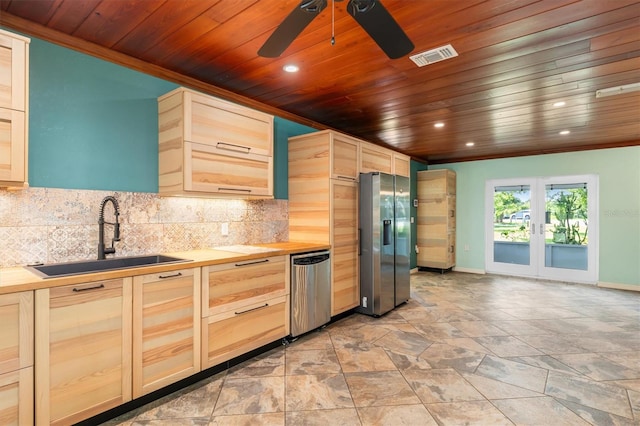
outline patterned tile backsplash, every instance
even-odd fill
[[[36,188],[31,188],[17,192],[0,190],[0,267],[91,259],[97,257],[98,231],[98,219],[101,200],[108,195],[116,196],[120,207],[121,241],[115,243],[117,256],[123,256],[200,249],[224,245],[278,242],[288,240],[288,202],[284,200],[244,200],[161,197],[156,194],[142,193]],[[113,222],[113,209],[111,204],[107,204],[105,210],[105,221]],[[110,225],[105,225],[105,244],[110,245],[113,229]],[[221,235],[222,223],[228,223],[228,236]]]

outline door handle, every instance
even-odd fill
[[[531,233],[532,235],[535,234],[535,225],[533,222],[531,225]]]

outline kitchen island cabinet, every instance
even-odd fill
[[[192,375],[200,371],[200,327],[201,321],[200,304],[200,268],[189,268],[174,271],[137,276],[133,277],[133,399]]]
[[[266,258],[204,267],[202,274],[202,369],[213,366],[285,337],[289,334],[289,298],[290,268],[287,256],[274,256]]]
[[[34,338],[33,323],[34,319],[33,302],[33,292],[28,291],[19,293],[0,295],[0,425],[28,425],[33,423],[33,350]]]
[[[36,334],[35,358],[36,424],[72,424],[132,400],[131,381],[132,278],[116,279],[37,290],[35,294]]]
[[[158,98],[159,118],[159,194],[202,196],[227,195],[268,198],[273,197],[273,116],[184,88],[179,88]]]
[[[28,185],[28,103],[29,49],[30,39],[0,29],[0,187],[22,187]]]

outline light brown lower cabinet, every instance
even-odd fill
[[[125,278],[36,290],[35,295],[35,361],[36,423],[40,425],[51,424],[71,424],[90,417],[131,400],[132,308],[132,278]]]
[[[203,267],[202,278],[202,356],[202,369],[214,366],[289,335],[289,256],[275,256],[261,259]]]
[[[200,327],[201,321],[200,306],[200,267],[133,277],[133,399],[192,375],[200,371]]]
[[[0,295],[0,425],[32,425],[34,418],[33,411],[33,343],[34,339],[33,328],[33,291],[28,291],[12,294]]]

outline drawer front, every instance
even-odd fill
[[[187,94],[187,101],[191,99],[190,106],[191,110],[190,133],[184,136],[187,141],[211,145],[228,151],[272,156],[273,134],[273,116],[254,110],[213,98],[196,94]]]
[[[20,370],[4,374],[0,374],[0,424],[4,426],[14,426],[29,425],[33,424],[34,411],[33,408],[33,367],[28,367]]]
[[[203,369],[213,366],[243,354],[284,337],[289,334],[288,323],[288,315],[289,309],[288,295],[251,305],[246,305],[238,310],[226,312],[218,315],[203,319],[202,329],[203,333],[202,339],[203,351],[202,355]]]
[[[0,296],[0,374],[16,370],[33,365],[33,329],[34,325],[33,296],[33,292],[24,292],[4,295]]]
[[[266,258],[211,266],[203,268],[203,300],[202,315],[206,316],[228,311],[236,310],[245,305],[265,301],[271,298],[288,294],[285,256],[275,256]]]
[[[184,189],[188,191],[194,191],[218,193],[226,193],[250,196],[273,196],[273,161],[272,157],[247,153],[239,153],[223,150],[209,145],[185,142],[185,164]]]

